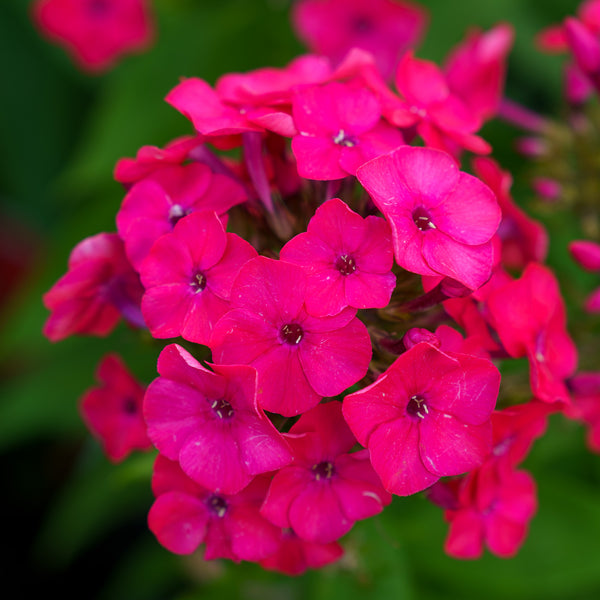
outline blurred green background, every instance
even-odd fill
[[[114,218],[124,193],[111,174],[119,157],[133,156],[142,144],[161,145],[190,131],[189,123],[162,100],[181,76],[199,76],[213,83],[221,73],[282,65],[306,50],[294,35],[289,20],[289,0],[154,0],[158,35],[155,45],[145,54],[126,57],[113,71],[98,77],[80,73],[61,49],[45,41],[30,23],[27,0],[1,0],[0,5],[0,197],[2,282],[0,304],[0,451],[4,556],[0,568],[5,588],[20,590],[19,597],[28,598],[54,590],[64,598],[131,600],[225,598],[313,598],[438,599],[455,598],[588,600],[600,597],[600,458],[586,451],[583,427],[556,417],[547,436],[537,442],[525,465],[538,480],[540,506],[526,543],[516,558],[507,561],[488,555],[471,563],[450,559],[442,553],[446,530],[441,511],[420,496],[396,500],[380,516],[358,524],[345,540],[348,556],[337,565],[293,579],[264,571],[252,564],[204,563],[197,557],[179,558],[162,549],[146,527],[146,514],[152,502],[149,479],[153,455],[135,455],[119,466],[110,465],[86,431],[78,414],[77,400],[94,382],[94,370],[103,354],[116,348],[142,382],[154,379],[158,346],[141,347],[135,335],[123,326],[107,339],[72,338],[52,345],[39,333],[47,315],[40,297],[65,271],[69,252],[83,237],[115,229]],[[428,0],[420,3],[430,10],[430,24],[417,56],[440,61],[471,25],[488,28],[500,21],[513,22],[517,36],[509,62],[507,96],[559,118],[561,113],[561,58],[542,55],[533,46],[533,35],[572,12],[576,3],[565,0],[460,0]],[[514,172],[516,200],[525,204],[529,197],[527,164],[512,150],[518,131],[502,123],[492,123],[483,130],[501,164]],[[564,259],[566,243],[572,233],[559,221],[552,230],[550,261],[567,277],[572,265]],[[571,291],[575,301],[596,284],[594,277],[580,276]],[[571,318],[579,318],[577,305],[570,307]],[[596,355],[584,358],[592,369]]]

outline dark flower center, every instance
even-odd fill
[[[412,217],[415,224],[419,230],[423,231],[427,231],[431,229],[436,229],[436,227],[431,220],[431,217],[429,213],[424,207],[421,206],[414,209],[412,213]]]
[[[103,16],[110,11],[111,6],[109,5],[111,4],[110,0],[89,0],[88,4],[88,8],[90,13],[95,16]]]
[[[299,324],[295,323],[290,323],[282,326],[279,333],[280,341],[289,345],[298,345],[302,339],[304,333],[302,328]]]
[[[168,218],[173,228],[177,223],[181,219],[191,213],[192,211],[184,209],[180,204],[175,204],[170,207]]]
[[[345,130],[341,130],[333,137],[333,141],[335,144],[347,147],[354,147],[359,142],[354,138],[348,135],[343,131]]]
[[[314,475],[314,476],[317,481],[323,479],[330,479],[333,475],[335,471],[333,463],[327,461],[323,461],[311,467]]]
[[[365,33],[369,32],[374,29],[374,23],[367,15],[362,15],[357,17],[353,20],[351,28],[356,33]]]
[[[210,405],[212,410],[219,419],[229,419],[233,417],[235,411],[231,405],[227,400],[223,399],[213,399]]]
[[[342,275],[347,276],[355,272],[357,267],[355,259],[351,255],[343,254],[338,256],[334,264],[335,267]]]
[[[416,419],[417,418],[423,419],[429,414],[429,410],[426,403],[424,398],[420,396],[416,395],[412,396],[407,405],[406,411],[409,416]]]
[[[137,414],[138,410],[138,406],[136,400],[132,397],[126,397],[123,401],[122,406],[124,413],[128,415],[133,415]]]
[[[206,288],[207,281],[206,276],[202,272],[199,271],[194,274],[190,283],[196,294],[202,291]]]
[[[225,499],[220,496],[216,495],[212,495],[207,499],[206,503],[209,510],[212,514],[220,518],[224,517],[228,509],[228,505]]]

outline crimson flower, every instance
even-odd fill
[[[303,414],[290,430],[289,442],[294,454],[294,463],[281,469],[275,474],[260,513],[272,522],[284,528],[290,528],[303,540],[325,544],[335,541],[350,530],[355,521],[364,519],[379,513],[392,498],[383,488],[369,461],[368,451],[349,452],[357,441],[342,418],[342,403],[333,401],[318,406]]]
[[[122,316],[135,326],[144,327],[140,306],[143,290],[138,274],[134,271],[125,254],[123,243],[116,233],[101,233],[85,239],[75,246],[70,255],[68,263],[68,270],[43,297],[44,304],[51,312],[43,328],[44,335],[52,341],[58,341],[75,334],[83,334],[103,336],[108,335],[114,328]]]
[[[99,72],[111,68],[122,55],[130,52],[143,50],[150,44],[154,36],[154,28],[147,0],[38,0],[33,8],[33,16],[41,30],[52,40],[65,47],[80,67],[86,71]]]
[[[501,211],[492,191],[478,179],[459,170],[452,158],[443,152],[429,148],[404,146],[372,160],[357,169],[357,177],[391,226],[396,263],[409,271],[428,276],[447,276],[474,290],[484,284],[491,275],[493,263],[492,238],[500,223]]]
[[[186,474],[204,488],[228,494],[236,493],[247,485],[255,475],[277,469],[289,463],[292,457],[284,440],[256,404],[256,370],[246,365],[212,365],[214,373],[203,367],[185,350],[175,343],[166,347],[158,358],[159,377],[149,385],[144,402],[144,413],[148,427],[148,435],[159,451],[171,460],[177,460]]]
[[[292,150],[296,158],[299,174],[305,178],[319,180],[333,180],[356,174],[357,168],[368,160],[404,144],[404,138],[399,131],[381,119],[381,105],[376,96],[369,89],[335,81],[324,85],[303,87],[297,91],[293,103],[293,119],[298,132],[292,139]]]
[[[185,216],[195,211],[215,211],[219,215],[223,215],[232,207],[246,200],[246,192],[240,184],[225,175],[213,173],[207,165],[196,162],[185,165],[171,165],[156,171],[133,185],[125,197],[116,218],[117,230],[124,241],[127,255],[134,267],[138,270],[153,244],[161,235],[171,232],[177,222]]]
[[[83,419],[94,436],[98,438],[108,458],[114,462],[119,462],[126,458],[134,449],[147,450],[153,447],[148,437],[142,411],[142,405],[145,389],[129,372],[118,355],[110,354],[104,357],[97,370],[97,377],[101,385],[90,390],[81,398],[80,409]]]
[[[395,275],[391,271],[393,264],[393,251],[389,227],[385,220],[374,216],[369,216],[365,219],[350,209],[342,200],[335,198],[326,202],[317,209],[305,232],[294,237],[280,250],[281,259],[301,266],[307,275],[306,307],[308,312],[315,315],[335,315],[348,306],[359,309],[370,308],[383,308],[388,304],[396,283]]]
[[[265,410],[288,416],[297,415],[313,407],[325,396],[335,396],[361,379],[366,374],[372,353],[370,337],[364,324],[355,316],[356,309],[346,308],[334,317],[312,317],[306,310],[306,275],[300,266],[259,256],[247,262],[242,268],[232,287],[231,300],[232,310],[220,319],[215,326],[210,344],[215,362],[222,364],[250,364],[258,370],[258,404]]]
[[[149,512],[148,525],[161,544],[171,552],[184,555],[193,553],[201,543],[205,544],[204,559],[228,558],[237,562],[242,560],[257,561],[273,554],[280,546],[280,530],[261,516],[259,510],[269,484],[268,476],[258,476],[243,490],[236,494],[217,493],[199,485],[186,476],[176,463],[159,454],[156,459],[152,481],[152,489],[156,498]]]
[[[229,296],[234,279],[242,265],[257,254],[253,247],[238,235],[226,232],[216,212],[196,212],[180,220],[171,232],[160,237],[155,243],[140,268],[140,275],[146,291],[142,299],[142,312],[147,325],[154,337],[167,338],[181,336],[185,339],[200,344],[208,345],[214,324],[229,310]]]
[[[445,551],[452,557],[466,559],[474,559],[481,556],[485,544],[494,555],[506,558],[514,556],[526,538],[529,522],[537,510],[536,485],[530,474],[524,471],[506,470],[499,469],[495,461],[488,461],[485,465],[471,473],[460,483],[457,497],[458,505],[444,514],[450,525],[445,545]]]
[[[357,48],[367,51],[375,57],[378,68],[386,78],[392,74],[398,58],[405,50],[416,45],[422,34],[427,18],[425,11],[417,5],[405,1],[383,0],[302,0],[294,4],[292,15],[292,23],[298,35],[313,52],[329,57],[336,63],[340,62],[350,49]]]
[[[489,360],[460,353],[445,352],[426,342],[420,342],[402,354],[372,385],[345,397],[343,404],[343,414],[357,440],[370,450],[372,464],[388,491],[403,496],[416,493],[435,483],[440,477],[461,474],[481,464],[492,448],[492,428],[490,418],[495,405],[500,383],[500,373]]]

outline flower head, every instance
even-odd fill
[[[371,385],[345,397],[343,405],[344,417],[360,443],[369,449],[373,466],[388,491],[404,496],[423,490],[444,476],[456,475],[468,471],[481,464],[492,448],[492,430],[490,418],[495,405],[500,383],[500,373],[489,360],[460,353],[444,352],[425,341],[415,345],[403,354]]]

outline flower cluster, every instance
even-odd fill
[[[108,335],[122,316],[133,330],[147,331],[158,346],[158,376],[143,393],[125,374],[108,375],[124,368],[112,358],[99,371],[106,387],[85,396],[83,412],[114,460],[150,442],[157,452],[149,526],[161,544],[176,554],[189,554],[204,544],[204,557],[258,562],[265,568],[295,574],[330,563],[342,555],[340,540],[359,521],[380,513],[393,497],[421,493],[444,509],[449,525],[446,552],[461,559],[479,556],[484,545],[501,557],[515,554],[523,542],[537,502],[534,478],[519,467],[555,412],[593,422],[592,444],[598,447],[599,378],[576,372],[578,351],[567,327],[566,310],[556,273],[545,263],[548,241],[543,225],[526,214],[511,197],[511,175],[491,156],[492,145],[479,135],[483,123],[516,110],[503,99],[505,65],[513,30],[503,23],[486,32],[472,31],[441,66],[417,57],[414,46],[424,22],[420,9],[381,0],[367,22],[358,15],[341,21],[335,47],[316,25],[320,12],[364,10],[365,2],[305,2],[295,5],[297,24],[319,53],[300,56],[284,67],[224,75],[214,86],[199,78],[182,79],[165,100],[189,120],[189,132],[162,148],[142,147],[135,158],[120,159],[113,174],[125,189],[114,232],[86,238],[73,250],[67,272],[43,298],[50,313],[44,333],[55,342],[71,334]],[[517,358],[527,361],[529,378],[516,385],[502,367]],[[378,30],[405,31],[395,49],[370,47],[366,40],[385,40]],[[582,264],[599,269],[597,247],[577,245],[572,250]],[[126,423],[139,430],[138,398],[143,394],[144,437],[123,432]],[[351,43],[356,34],[367,44]]]

